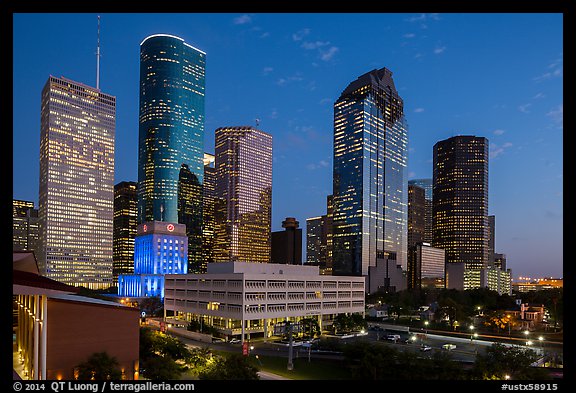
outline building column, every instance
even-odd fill
[[[31,376],[32,379],[37,380],[39,379],[39,375],[38,371],[39,367],[39,332],[40,310],[40,295],[34,295],[34,309],[32,317],[33,319],[33,331],[34,339],[33,346],[34,350],[33,361],[33,366]]]
[[[264,331],[264,342],[267,342],[268,322],[268,321],[265,317],[263,320],[264,327],[263,325]]]
[[[42,318],[41,341],[41,356],[40,363],[41,375],[40,380],[46,380],[46,372],[47,350],[47,308],[48,298],[45,294],[42,298]]]
[[[242,316],[241,329],[241,342],[244,343],[245,327],[245,322],[246,322]]]

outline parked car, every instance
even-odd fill
[[[401,336],[397,334],[393,334],[391,335],[387,335],[386,339],[391,341],[398,342],[396,341],[400,340]]]
[[[423,345],[420,347],[420,351],[429,351],[433,348],[432,347],[427,345]]]
[[[229,343],[233,344],[237,344],[241,343],[241,340],[236,338],[232,338],[234,339],[230,339],[229,342]]]
[[[456,345],[452,344],[444,344],[442,347],[443,349],[448,350],[452,350],[456,348]]]

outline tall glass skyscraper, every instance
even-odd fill
[[[123,181],[114,186],[114,208],[113,263],[113,275],[114,283],[117,284],[119,274],[131,274],[134,270],[134,249],[137,226],[137,182]]]
[[[37,255],[38,251],[38,209],[34,208],[34,203],[31,201],[13,200],[13,251],[34,251]]]
[[[42,92],[41,111],[40,166],[39,193],[39,231],[40,249],[37,255],[41,274],[67,284],[95,289],[106,288],[112,284],[114,173],[114,153],[116,98],[97,89],[67,79],[50,76]]]
[[[214,263],[214,249],[215,227],[215,195],[216,179],[215,156],[211,154],[205,153],[204,156],[204,173],[203,196],[203,241],[202,246],[203,260],[199,270],[193,273],[205,273],[207,270],[207,263]]]
[[[214,256],[216,262],[227,262],[232,261],[269,263],[271,256],[271,210],[272,188],[272,135],[249,126],[218,128],[215,132],[216,199],[215,206],[216,232]]]
[[[162,34],[146,37],[140,45],[140,102],[139,135],[138,190],[138,223],[157,221],[185,224],[188,238],[188,261],[193,272],[201,262],[202,230],[202,190],[204,167],[204,148],[205,52],[193,47],[178,37]]]
[[[455,136],[436,143],[433,150],[434,175],[433,188],[433,246],[445,250],[447,264],[456,263],[464,263],[464,289],[480,288],[480,269],[487,267],[489,255],[488,234],[489,236],[488,209],[488,141],[485,137],[467,136]]]
[[[433,193],[433,181],[429,177],[424,179],[414,179],[409,181],[407,185],[414,185],[423,188],[425,192],[425,208],[424,219],[425,223],[424,236],[423,241],[428,243],[432,243],[433,236],[432,235],[432,209],[433,201],[432,203]]]
[[[407,265],[407,147],[408,142],[407,127],[403,110],[403,102],[395,87],[390,70],[384,68],[368,72],[349,84],[334,105],[334,113],[333,230],[333,275],[369,275],[369,267],[376,267],[376,260],[390,257],[406,271]]]

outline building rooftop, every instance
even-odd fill
[[[253,263],[247,262],[219,262],[217,263],[207,263],[207,273],[212,274],[236,273],[259,274],[282,274],[291,275],[314,276],[319,276],[319,266],[308,266],[284,264]]]

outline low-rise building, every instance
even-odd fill
[[[318,266],[306,266],[235,262],[208,263],[207,274],[166,275],[164,306],[166,322],[178,326],[185,327],[192,321],[199,321],[203,326],[215,328],[220,334],[229,338],[233,336],[241,338],[259,337],[270,338],[273,334],[273,327],[276,323],[288,321],[296,322],[304,318],[316,318],[322,330],[331,324],[336,315],[344,313],[365,313],[365,282],[363,277],[321,275]]]
[[[122,373],[122,379],[138,379],[139,367],[139,310],[116,303],[77,295],[79,289],[39,275],[38,267],[33,253],[13,253],[13,310],[14,316],[13,369],[20,379],[43,380],[73,380],[77,378],[77,366],[86,361],[93,353],[105,352],[110,356],[116,358]]]

